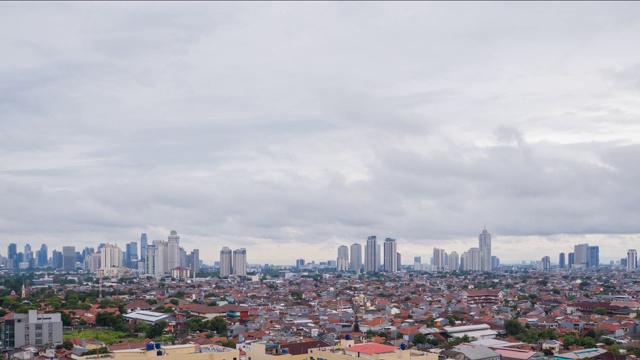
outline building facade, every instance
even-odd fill
[[[19,314],[15,313],[10,315],[4,321],[1,326],[2,346],[3,350],[11,350],[19,348],[26,345],[42,346],[46,344],[55,345],[62,344],[63,327],[60,313],[39,314],[36,310],[29,310],[28,314]]]
[[[384,272],[397,272],[398,270],[397,244],[395,239],[390,238],[386,238],[384,244]]]

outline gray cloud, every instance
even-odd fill
[[[136,241],[142,231],[161,239],[174,227],[182,234],[186,249],[199,247],[206,260],[213,261],[222,245],[249,247],[249,262],[290,263],[299,256],[323,260],[334,257],[337,245],[363,240],[371,234],[396,237],[405,259],[429,253],[434,245],[460,252],[472,244],[485,223],[495,237],[496,254],[509,261],[553,255],[538,244],[555,244],[554,249],[571,251],[571,244],[586,240],[602,243],[603,258],[619,258],[637,239],[638,196],[633,191],[640,175],[636,168],[640,130],[636,94],[638,50],[635,46],[640,6],[634,3],[405,3],[184,4],[178,3],[9,3],[0,5],[3,56],[0,60],[0,226],[3,238],[20,243],[87,244]]]

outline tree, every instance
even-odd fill
[[[607,313],[607,312],[606,308],[602,307],[596,307],[595,309],[594,307],[593,313],[597,315],[606,315]]]
[[[208,321],[207,328],[214,331],[219,334],[221,334],[226,333],[228,326],[228,325],[226,321],[223,317],[216,317]]]
[[[508,335],[512,335],[513,336],[521,334],[524,330],[523,326],[520,323],[518,319],[512,318],[514,319],[509,319],[504,322],[505,327],[505,331],[506,331]]]
[[[235,349],[236,349],[236,344],[235,342],[231,340],[226,340],[228,341],[222,341],[221,344],[224,347]]]
[[[415,345],[423,345],[427,343],[427,337],[423,334],[421,333],[417,333],[413,338],[412,343]]]

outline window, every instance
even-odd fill
[[[35,327],[36,330],[42,330],[42,324],[36,324]]]

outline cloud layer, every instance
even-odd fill
[[[571,251],[574,243],[590,241],[601,246],[601,259],[618,259],[638,244],[640,196],[635,190],[640,179],[640,103],[640,51],[636,45],[640,24],[640,4],[634,3],[159,3],[7,3],[0,6],[0,48],[0,192],[0,232],[7,243],[59,246],[136,241],[144,231],[152,238],[165,238],[173,227],[180,232],[185,249],[199,248],[205,261],[216,261],[221,246],[247,247],[249,262],[289,264],[299,257],[321,261],[334,258],[338,245],[364,241],[368,235],[395,237],[406,264],[416,255],[428,258],[433,245],[460,252],[475,243],[484,224],[494,236],[494,252],[505,261],[529,260]]]

